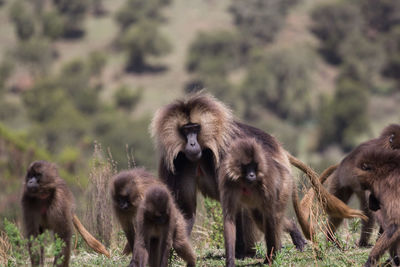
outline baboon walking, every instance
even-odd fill
[[[109,257],[109,253],[104,246],[91,235],[82,225],[79,220],[74,214],[74,199],[64,180],[59,177],[57,169],[54,164],[44,161],[34,161],[28,168],[25,180],[22,199],[23,221],[26,235],[29,239],[43,233],[47,229],[52,231],[60,237],[65,244],[60,255],[54,258],[54,266],[69,266],[71,238],[74,225],[87,243],[92,249]],[[28,245],[32,266],[44,265],[44,252],[42,247],[39,253],[33,250],[31,240]],[[61,264],[56,264],[61,256],[63,256]]]
[[[186,229],[186,223],[183,217],[175,205],[174,201],[169,191],[166,186],[156,185],[152,185],[145,193],[144,198],[139,205],[138,212],[136,219],[137,233],[133,253],[133,257],[130,266],[145,267],[148,262],[150,267],[166,267],[168,263],[168,259],[171,248],[174,248],[178,255],[187,262],[187,266],[194,267],[196,260],[195,254],[190,244]]]

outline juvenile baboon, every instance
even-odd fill
[[[363,247],[368,246],[368,242],[374,225],[375,219],[372,213],[368,207],[368,194],[361,187],[357,178],[355,178],[354,173],[356,169],[356,157],[369,148],[381,148],[389,150],[395,150],[400,148],[400,124],[391,124],[384,129],[379,137],[368,141],[361,144],[353,150],[336,166],[332,166],[325,171],[321,176],[321,183],[326,179],[326,184],[329,192],[347,204],[353,194],[356,194],[360,202],[360,208],[368,218],[368,220],[362,222],[361,237],[360,235],[359,246]],[[340,225],[344,218],[327,210],[327,213],[330,215],[329,219],[330,231],[327,232],[329,239],[334,240],[332,235]],[[312,200],[313,192],[310,190],[303,199],[301,207],[308,207]],[[305,209],[303,213],[308,213]]]
[[[281,233],[285,226],[289,224],[289,220],[285,217],[285,211],[289,200],[294,189],[293,178],[291,174],[290,163],[284,150],[280,148],[276,150],[268,150],[268,147],[260,145],[254,138],[236,139],[221,165],[219,173],[219,184],[224,220],[224,232],[226,252],[226,266],[234,266],[236,227],[235,219],[238,211],[243,207],[248,210],[259,229],[264,233],[265,237],[267,252],[267,257],[264,263],[270,263],[274,254],[281,248]],[[304,245],[304,240],[294,224],[294,229],[288,232],[297,232],[293,243]]]
[[[357,158],[356,163],[355,177],[359,181],[361,188],[371,191],[371,208],[379,210],[380,223],[384,231],[380,236],[370,253],[367,261],[364,266],[371,266],[375,265],[384,252],[389,249],[390,254],[396,266],[400,265],[399,257],[397,252],[400,244],[400,231],[399,227],[400,223],[400,152],[379,148],[372,149],[370,148],[361,152]]]
[[[160,155],[159,168],[159,175],[172,191],[177,203],[187,222],[189,235],[194,224],[196,212],[196,193],[198,188],[203,195],[219,200],[219,194],[217,178],[217,172],[221,161],[226,155],[228,148],[234,139],[242,137],[252,137],[265,146],[271,151],[276,152],[282,148],[271,135],[251,126],[235,121],[229,109],[223,104],[210,95],[201,92],[190,96],[185,99],[176,101],[159,109],[152,120],[151,131]],[[290,163],[306,172],[309,176],[315,189],[321,197],[321,202],[330,209],[346,216],[363,216],[360,212],[350,209],[337,199],[327,193],[320,183],[315,172],[285,151],[288,155]],[[246,240],[251,235],[244,236],[238,235],[237,244],[239,249],[253,247],[254,240]],[[237,249],[237,253],[241,256],[247,252]],[[237,231],[242,233],[243,229]],[[252,225],[247,225],[248,229]]]
[[[61,238],[65,244],[60,255],[54,258],[54,266],[60,257],[63,256],[62,262],[59,266],[68,266],[69,262],[71,237],[74,225],[87,243],[91,247],[96,251],[109,257],[109,254],[105,247],[91,235],[86,230],[74,214],[74,201],[73,196],[63,179],[59,177],[57,169],[54,164],[44,161],[34,161],[29,167],[25,179],[22,198],[23,220],[26,236],[29,238],[28,245],[32,266],[44,265],[44,256],[42,247],[40,253],[33,252],[31,248],[32,244],[30,240],[31,237],[36,237],[41,234],[46,230],[51,230]]]
[[[156,184],[161,184],[161,181],[142,168],[136,168],[130,170],[122,171],[111,178],[111,195],[113,202],[113,208],[118,220],[121,225],[128,242],[124,249],[124,254],[132,253],[135,237],[135,230],[134,226],[135,218],[140,201],[142,200],[145,192],[149,186]]]
[[[137,233],[133,253],[133,257],[130,266],[146,267],[148,262],[150,267],[166,267],[168,263],[168,259],[172,246],[182,259],[186,261],[188,266],[194,267],[196,262],[196,257],[190,244],[186,229],[186,224],[183,217],[177,208],[166,186],[156,185],[152,185],[145,193],[144,198],[140,203],[136,219]]]

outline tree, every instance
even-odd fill
[[[295,123],[303,122],[305,120],[310,119],[312,112],[312,97],[310,89],[310,70],[312,66],[312,55],[309,51],[305,50],[300,53],[298,48],[294,49],[282,49],[273,51],[266,55],[261,51],[256,51],[250,64],[242,89],[243,98],[246,102],[245,106],[250,108],[256,104],[275,113],[282,119],[288,119]]]
[[[387,32],[391,30],[394,26],[400,25],[400,2],[391,0],[378,0],[380,1],[372,0],[359,0],[361,4],[360,3],[362,13],[367,23],[367,27],[370,29],[381,32]]]
[[[142,21],[129,27],[126,31],[122,37],[122,45],[124,49],[128,52],[128,60],[126,65],[126,69],[131,71],[140,72],[144,71],[146,66],[145,58],[150,55],[155,56],[161,56],[166,54],[171,51],[171,46],[167,38],[159,32],[158,28],[156,23],[152,22],[145,20],[147,21]]]
[[[115,18],[117,22],[120,26],[122,31],[127,30],[131,25],[147,19],[156,20],[160,19],[160,13],[159,15],[161,5],[160,4],[160,0],[145,0],[147,1],[139,0],[127,0],[125,3],[117,13]]]
[[[18,0],[11,5],[10,9],[10,13],[9,15],[15,27],[15,31],[17,36],[20,40],[24,41],[29,39],[34,35],[35,29],[34,25],[35,25],[34,17],[32,12],[26,4],[22,1]]]
[[[186,68],[189,72],[196,73],[203,75],[223,75],[237,66],[238,66],[241,57],[240,52],[240,45],[238,36],[228,31],[214,31],[216,32],[204,33],[199,33],[189,48],[188,57],[186,64]]]
[[[337,143],[346,151],[350,151],[358,142],[357,137],[369,130],[369,124],[367,112],[368,108],[368,95],[366,89],[360,84],[345,77],[343,77],[341,81],[339,81],[334,97],[331,101],[324,101],[321,109],[319,121],[320,121],[320,134],[319,147],[322,149],[331,144]]]
[[[350,36],[357,34],[362,31],[362,18],[358,7],[347,1],[341,1],[343,2],[326,3],[319,6],[313,10],[311,15],[313,22],[311,28],[311,30],[321,42],[320,52],[325,57],[328,62],[335,64],[339,64],[344,59],[340,56],[339,52],[341,44]]]
[[[233,15],[235,24],[243,36],[244,40],[257,43],[268,43],[273,41],[276,35],[282,27],[289,8],[298,2],[298,0],[245,0],[247,1],[239,0],[233,0],[232,4],[229,10]]]
[[[55,6],[60,15],[62,15],[64,21],[64,25],[63,30],[64,28],[63,37],[69,37],[74,38],[82,36],[84,34],[83,23],[86,14],[89,6],[89,0],[52,0]]]

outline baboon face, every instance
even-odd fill
[[[189,123],[181,127],[181,131],[180,131],[186,141],[186,143],[184,151],[185,156],[190,160],[194,162],[200,159],[202,155],[202,151],[201,147],[198,142],[198,136],[200,132],[201,128],[199,124],[193,123]]]
[[[386,138],[389,144],[389,147],[392,149],[400,149],[400,125],[398,124],[391,124],[384,129],[381,135],[381,137]]]
[[[54,178],[58,176],[56,167],[52,164],[48,162],[44,161],[35,161],[29,167],[26,175],[25,180],[26,193],[29,195],[38,197],[44,199],[48,197],[53,192],[54,188]]]
[[[358,157],[357,162],[356,176],[357,176],[363,189],[370,189],[374,183],[384,180],[391,172],[400,166],[400,154],[397,150],[393,151],[382,149],[371,149],[365,151]]]
[[[114,205],[117,209],[124,212],[132,210],[139,206],[140,198],[139,191],[136,184],[128,178],[127,179],[121,178],[123,179],[117,179],[114,183],[114,190],[112,194]]]
[[[162,225],[166,224],[169,220],[170,216],[170,207],[171,205],[170,200],[164,192],[156,190],[157,188],[154,190],[149,191],[145,200],[146,205],[145,208],[144,217],[147,222],[151,224]]]
[[[242,180],[246,183],[250,185],[255,183],[257,180],[257,175],[258,165],[256,162],[252,161],[250,163],[244,164],[241,165],[242,173]]]
[[[228,156],[225,164],[225,168],[229,175],[231,180],[239,182],[243,185],[247,187],[259,184],[262,180],[267,167],[267,164],[261,146],[253,139],[239,139],[232,144],[232,148]]]

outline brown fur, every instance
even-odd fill
[[[168,263],[168,258],[170,253],[170,249],[173,247],[179,256],[186,261],[188,266],[195,266],[196,262],[196,256],[190,244],[186,231],[186,224],[183,217],[177,208],[171,195],[166,187],[161,185],[153,185],[146,192],[143,201],[141,201],[136,219],[137,233],[133,254],[133,259],[130,266],[134,266],[145,267],[148,262],[150,267],[166,267]]]
[[[281,233],[283,229],[289,231],[293,229],[293,225],[284,216],[286,207],[293,189],[293,179],[288,160],[283,160],[286,156],[283,150],[276,153],[271,153],[264,148],[254,138],[247,138],[245,139],[238,139],[231,145],[231,149],[222,164],[219,173],[219,184],[221,192],[221,200],[224,217],[224,230],[226,253],[226,262],[227,266],[234,266],[235,244],[235,229],[236,225],[235,220],[237,212],[242,208],[246,208],[251,214],[258,227],[265,235],[267,251],[267,256],[266,263],[271,260],[269,257],[274,255],[281,247]],[[256,180],[253,184],[246,183],[246,179],[243,172],[243,166],[251,163],[255,163],[257,167]]]
[[[386,149],[370,149],[363,150],[357,158],[356,165],[355,176],[358,180],[363,188],[371,191],[371,192],[379,202],[380,206],[380,220],[381,225],[384,229],[384,231],[371,251],[365,266],[375,265],[384,252],[389,249],[393,258],[397,256],[397,251],[400,244],[400,228],[399,230],[400,221],[400,152]]]
[[[128,242],[123,252],[125,254],[132,253],[133,247],[134,246],[135,232],[134,223],[138,207],[144,196],[145,192],[150,185],[161,184],[161,181],[157,179],[143,168],[136,168],[130,170],[122,171],[112,177],[111,182],[111,195],[113,202],[113,208],[118,220],[121,225]],[[126,199],[128,205],[125,209],[121,209],[118,201],[121,197]]]
[[[190,233],[195,219],[197,202],[196,194],[199,189],[203,195],[219,200],[219,194],[217,178],[217,171],[220,167],[220,163],[227,154],[227,149],[234,139],[250,137],[254,138],[276,156],[275,160],[285,166],[289,166],[288,157],[279,143],[270,135],[257,128],[235,121],[229,109],[223,104],[210,95],[202,93],[198,93],[161,108],[156,114],[152,121],[151,132],[160,153],[159,174],[160,178],[165,181],[172,192],[180,209],[188,223],[188,233]],[[198,143],[202,150],[201,158],[196,161],[190,160],[186,155],[187,140],[180,130],[188,123],[196,123],[201,127],[198,136]],[[338,205],[337,212],[343,212],[346,217],[354,211],[339,201],[322,193],[324,204],[332,209]],[[296,166],[306,172],[314,180],[313,185],[318,192],[325,192],[319,188],[316,174],[310,168],[293,157],[289,156],[291,161],[296,160]],[[250,246],[254,245],[254,240],[244,240],[250,242]]]
[[[356,168],[355,163],[356,157],[365,150],[371,147],[376,148],[382,148],[390,150],[400,148],[400,124],[391,124],[384,129],[379,137],[368,141],[361,144],[351,152],[338,164],[336,169],[332,166],[326,170],[325,170],[320,179],[322,183],[325,178],[328,191],[345,203],[347,203],[354,192],[360,201],[360,207],[368,218],[368,220],[363,222],[361,236],[359,242],[359,246],[368,246],[368,241],[374,225],[374,218],[373,214],[368,208],[367,198],[366,193],[362,189],[358,181],[354,176],[354,172]],[[340,214],[333,212],[327,209],[325,211],[330,215],[329,222],[331,230],[330,233],[335,232],[340,225],[344,217]],[[313,194],[310,189],[301,202],[301,206],[303,210],[304,214],[308,214],[306,208],[312,204]],[[333,236],[329,234],[329,238],[334,240]],[[325,177],[331,172],[332,172],[326,179]]]
[[[44,161],[34,161],[28,168],[25,180],[22,199],[23,219],[25,231],[27,238],[35,237],[42,233],[47,229],[52,231],[60,237],[64,241],[65,245],[60,255],[53,260],[55,264],[59,257],[64,256],[63,261],[59,266],[69,266],[71,238],[73,229],[73,223],[78,224],[77,229],[90,246],[97,251],[109,257],[109,254],[105,247],[91,235],[85,229],[74,214],[74,201],[73,196],[63,179],[59,177],[57,169],[54,164]],[[32,266],[44,265],[44,260],[43,247],[39,256],[31,251],[31,242],[29,242],[29,249]],[[31,177],[36,177],[38,180],[38,186],[37,191],[30,191],[27,184]]]

